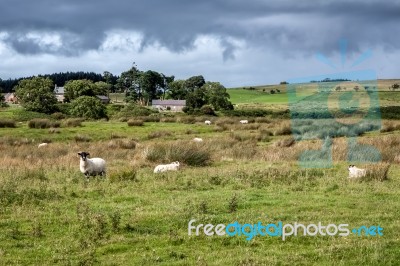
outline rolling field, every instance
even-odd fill
[[[292,121],[270,117],[192,117],[181,114],[154,119],[142,116],[143,125],[131,126],[117,119],[106,121],[85,121],[70,119],[59,119],[56,127],[38,129],[29,127],[29,119],[50,117],[26,112],[17,107],[0,109],[0,265],[397,265],[400,260],[400,201],[398,195],[400,188],[400,120],[364,121],[355,126],[343,126],[357,124],[357,117],[341,119],[342,124],[325,119],[299,119]],[[323,234],[304,236],[301,227],[297,236],[289,235],[283,241],[282,236],[250,235],[257,231],[249,225],[262,224],[311,224],[332,225],[347,224],[350,233],[344,236]],[[261,90],[277,89],[277,86],[263,86],[254,90],[230,89],[231,101],[240,108],[251,106],[280,110],[288,106],[286,90],[282,85],[280,93],[271,95]],[[87,151],[94,157],[104,158],[107,162],[107,176],[86,179],[79,169],[78,151]],[[239,223],[248,227],[240,235],[230,236],[206,235],[202,226],[198,236],[195,228],[188,235],[188,223],[194,219],[193,226]],[[359,155],[352,163],[368,170],[367,177],[354,180],[348,178],[349,153]],[[324,168],[302,168],[300,159],[306,150],[310,152],[309,163],[317,163],[328,156],[331,164]],[[179,171],[154,174],[153,170],[156,165],[174,161],[182,163]],[[381,104],[398,105],[399,92],[381,90],[379,94]],[[318,102],[324,99],[313,93],[314,84],[305,85],[300,98]],[[378,150],[380,162],[376,164],[357,162],[374,158]],[[1,127],[7,119],[15,120],[15,127]],[[367,93],[359,92],[361,107]],[[200,143],[192,142],[195,136],[205,140]],[[49,142],[47,147],[38,148],[38,143]],[[249,119],[249,124],[239,124],[240,119]],[[203,123],[206,119],[213,121],[209,127]],[[382,235],[377,234],[377,227],[383,228]],[[331,142],[326,142],[326,136],[333,137]],[[320,149],[328,143],[329,150]],[[300,142],[297,136],[306,136]],[[365,228],[371,229],[368,236]]]

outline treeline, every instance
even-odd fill
[[[118,77],[107,71],[102,74],[91,72],[87,72],[79,71],[77,72],[64,72],[49,74],[42,75],[38,75],[39,77],[48,78],[55,84],[58,86],[64,86],[67,81],[74,80],[81,80],[86,79],[95,82],[103,81],[113,85],[116,84]],[[32,76],[30,77],[25,77],[21,78],[4,80],[0,79],[0,91],[5,93],[12,92],[14,87],[22,80],[34,78]]]

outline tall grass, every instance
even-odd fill
[[[48,128],[56,128],[60,127],[61,123],[58,121],[52,121],[48,119],[33,119],[28,122],[28,127],[31,128],[41,129]]]
[[[149,147],[145,157],[148,161],[155,162],[168,163],[176,161],[192,166],[205,166],[211,164],[211,153],[203,147],[191,142],[173,142],[171,143],[158,143],[153,145]]]
[[[15,128],[16,126],[16,122],[14,120],[10,119],[0,119],[0,128]]]

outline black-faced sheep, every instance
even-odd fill
[[[93,158],[89,159],[88,156],[91,155],[87,152],[81,152],[77,154],[80,156],[80,170],[86,177],[99,175],[104,176],[106,173],[106,163],[104,159],[100,158]]]

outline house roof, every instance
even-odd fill
[[[102,100],[110,100],[109,97],[102,95],[96,95],[96,97]]]
[[[152,105],[164,105],[181,106],[186,106],[186,100],[152,100]]]

